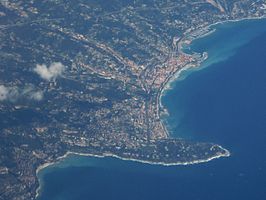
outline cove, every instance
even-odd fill
[[[231,151],[232,157],[216,160],[202,164],[186,166],[175,166],[167,167],[144,164],[112,158],[95,158],[80,156],[70,156],[55,165],[46,168],[38,174],[41,181],[41,194],[38,200],[96,200],[108,199],[147,200],[175,200],[179,199],[186,200],[257,200],[266,199],[266,144],[266,35],[266,20],[250,20],[233,23],[217,25],[217,31],[208,36],[194,41],[191,46],[191,50],[199,52],[207,51],[210,59],[204,62],[202,68],[188,70],[178,79],[173,82],[171,90],[167,90],[162,98],[162,105],[167,109],[170,115],[166,118],[170,131],[173,136],[196,140],[218,143],[224,146]],[[238,32],[238,36],[233,39],[229,38],[228,31]]]

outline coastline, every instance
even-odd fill
[[[228,23],[233,22],[238,22],[248,20],[255,20],[266,19],[266,16],[262,17],[250,17],[239,19],[231,20],[233,19],[222,21],[216,22],[214,23],[201,28],[201,29],[205,30],[209,30],[208,32],[204,32],[203,35],[199,35],[188,42],[190,42],[190,43],[194,41],[195,40],[206,37],[215,32],[216,30],[211,28],[212,26],[216,26],[216,25]],[[208,54],[206,51],[207,55],[207,59],[202,60],[197,66],[189,66],[189,64],[185,66],[179,70],[176,71],[170,78],[165,81],[164,87],[162,87],[160,98],[160,105],[162,105],[161,102],[161,97],[163,96],[164,92],[167,92],[167,90],[171,89],[171,83],[176,81],[180,76],[181,73],[191,68],[199,68],[202,62],[203,62],[208,59]],[[183,37],[182,37],[178,43],[178,51],[182,54],[191,56],[191,54],[188,54],[183,51],[182,52],[182,47],[185,42],[186,38],[190,37],[195,31],[194,29],[192,32],[188,33],[185,32]],[[198,31],[200,30],[195,30]]]
[[[114,154],[108,153],[103,153],[102,155],[98,155],[89,153],[81,153],[68,151],[62,156],[57,158],[57,160],[53,162],[49,162],[39,166],[36,170],[36,175],[38,179],[39,185],[39,186],[36,191],[36,195],[35,198],[36,200],[39,196],[41,191],[41,183],[40,179],[38,175],[41,171],[50,166],[60,163],[61,160],[71,155],[84,156],[88,157],[103,158],[108,158],[106,157],[112,158],[116,158],[125,161],[130,161],[145,164],[154,165],[158,165],[167,167],[174,166],[183,166],[196,164],[205,163],[210,161],[216,159],[224,157],[228,157],[230,156],[230,152],[226,149],[219,145],[214,145],[210,148],[218,147],[225,151],[225,153],[223,154],[216,155],[207,159],[201,159],[193,161],[183,162],[175,162],[171,163],[157,162],[148,161],[136,159],[121,157]]]
[[[157,116],[160,120],[160,122],[168,137],[170,134],[166,126],[163,122],[161,118],[161,114],[162,115],[160,110],[165,110],[164,106],[162,104],[162,98],[167,91],[171,89],[171,84],[179,79],[182,72],[186,71],[192,68],[200,68],[201,64],[206,60],[208,59],[208,53],[206,52],[202,52],[206,54],[206,58],[202,60],[195,66],[188,64],[178,70],[178,69],[171,75],[167,78],[160,89],[158,93],[157,100],[157,104],[160,108],[157,108]],[[177,45],[177,52],[178,50],[180,54],[191,56],[191,54],[189,54],[185,53],[182,49],[182,45],[186,43],[186,39],[191,36],[191,34],[195,33],[195,31],[201,32],[201,30],[208,30],[207,32],[203,32],[202,36],[201,34],[200,34],[196,36],[192,37],[193,39],[188,41],[190,44],[195,40],[206,37],[215,32],[217,30],[212,28],[212,27],[217,25],[222,24],[233,22],[237,22],[249,20],[257,20],[266,19],[266,14],[265,16],[255,17],[247,17],[239,19],[230,19],[223,21],[216,22],[203,27],[199,30],[194,30],[190,32],[184,32],[184,36],[180,39]],[[166,113],[168,113],[167,109],[166,108]]]
[[[122,157],[109,153],[105,153],[101,155],[86,153],[82,153],[67,151],[63,156],[59,157],[53,162],[48,162],[44,164],[39,166],[36,170],[36,175],[39,182],[39,186],[37,190],[36,189],[36,194],[35,198],[39,197],[41,189],[40,179],[38,175],[42,170],[48,167],[59,163],[63,159],[70,155],[75,155],[91,157],[104,158],[109,157],[116,158],[122,160],[128,161],[132,161],[140,163],[155,165],[167,166],[188,165],[203,163],[209,162],[209,161],[223,157],[230,157],[230,152],[226,149],[218,145],[214,145],[224,150],[227,153],[214,156],[207,159],[203,159],[187,162],[166,163],[162,162],[154,162],[142,160],[126,158]],[[181,73],[191,68],[197,67],[198,68],[205,59],[204,59],[196,66],[191,66],[189,63],[180,69],[177,69],[173,74],[168,77],[162,85],[156,98],[158,108],[157,109],[157,113],[161,124],[166,132],[169,137],[170,135],[166,127],[161,118],[161,113],[160,108],[164,108],[161,101],[164,94],[167,90],[171,89],[171,84],[179,78]],[[230,22],[235,22],[249,20],[256,20],[265,19],[266,16],[262,17],[250,17],[239,19],[232,20],[227,20],[214,23],[202,28],[203,29],[207,29],[213,26]],[[181,50],[183,48],[179,49],[179,43],[182,47],[185,39],[195,32],[193,31],[189,33],[184,32],[184,37],[182,37],[178,43],[178,51],[182,54],[187,54]],[[197,39],[205,37],[214,32],[213,29],[209,29],[211,33],[205,33],[204,35],[200,35],[194,38],[190,42]]]

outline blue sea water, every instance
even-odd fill
[[[82,156],[70,156],[57,165],[47,168],[39,173],[42,187],[40,200],[132,200],[266,200],[266,194],[266,20],[249,21],[219,25],[216,32],[208,37],[197,40],[192,44],[191,48],[196,51],[208,51],[210,58],[202,65],[206,66],[198,70],[191,70],[183,74],[181,79],[175,81],[171,89],[162,97],[162,104],[169,110],[168,125],[171,129],[171,134],[177,137],[181,135],[189,139],[214,142],[222,145],[231,151],[231,157],[219,159],[206,163],[187,166],[174,166],[168,167],[143,164],[111,158],[90,158]]]

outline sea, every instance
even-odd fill
[[[71,155],[56,164],[41,170],[38,174],[41,186],[39,200],[266,200],[266,194],[266,20],[246,20],[237,22],[229,22],[212,26],[215,32],[205,37],[194,40],[187,50],[200,53],[208,52],[209,57],[200,67],[184,71],[177,80],[172,80],[170,89],[164,91],[161,101],[162,105],[168,110],[169,115],[163,118],[172,137],[180,137],[191,140],[216,143],[221,145],[231,152],[231,157],[216,159],[206,163],[184,166],[165,166],[145,164],[132,161],[124,161],[114,158],[99,158]]]

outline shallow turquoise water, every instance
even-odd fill
[[[169,110],[170,115],[167,119],[173,135],[196,140],[215,142],[221,144],[232,152],[232,156],[197,165],[187,166],[175,166],[169,167],[155,166],[110,158],[88,158],[80,156],[72,156],[56,166],[42,171],[39,175],[42,179],[42,191],[41,200],[100,200],[105,199],[150,200],[234,200],[238,199],[245,200],[261,200],[266,199],[266,77],[266,20],[252,21],[222,25],[214,34],[196,41],[192,46],[193,50],[209,52],[210,60],[217,61],[217,56],[222,55],[220,61],[215,64],[205,63],[208,67],[195,71],[191,71],[184,74],[182,79],[176,81],[172,90],[168,91],[162,100],[163,105]]]

